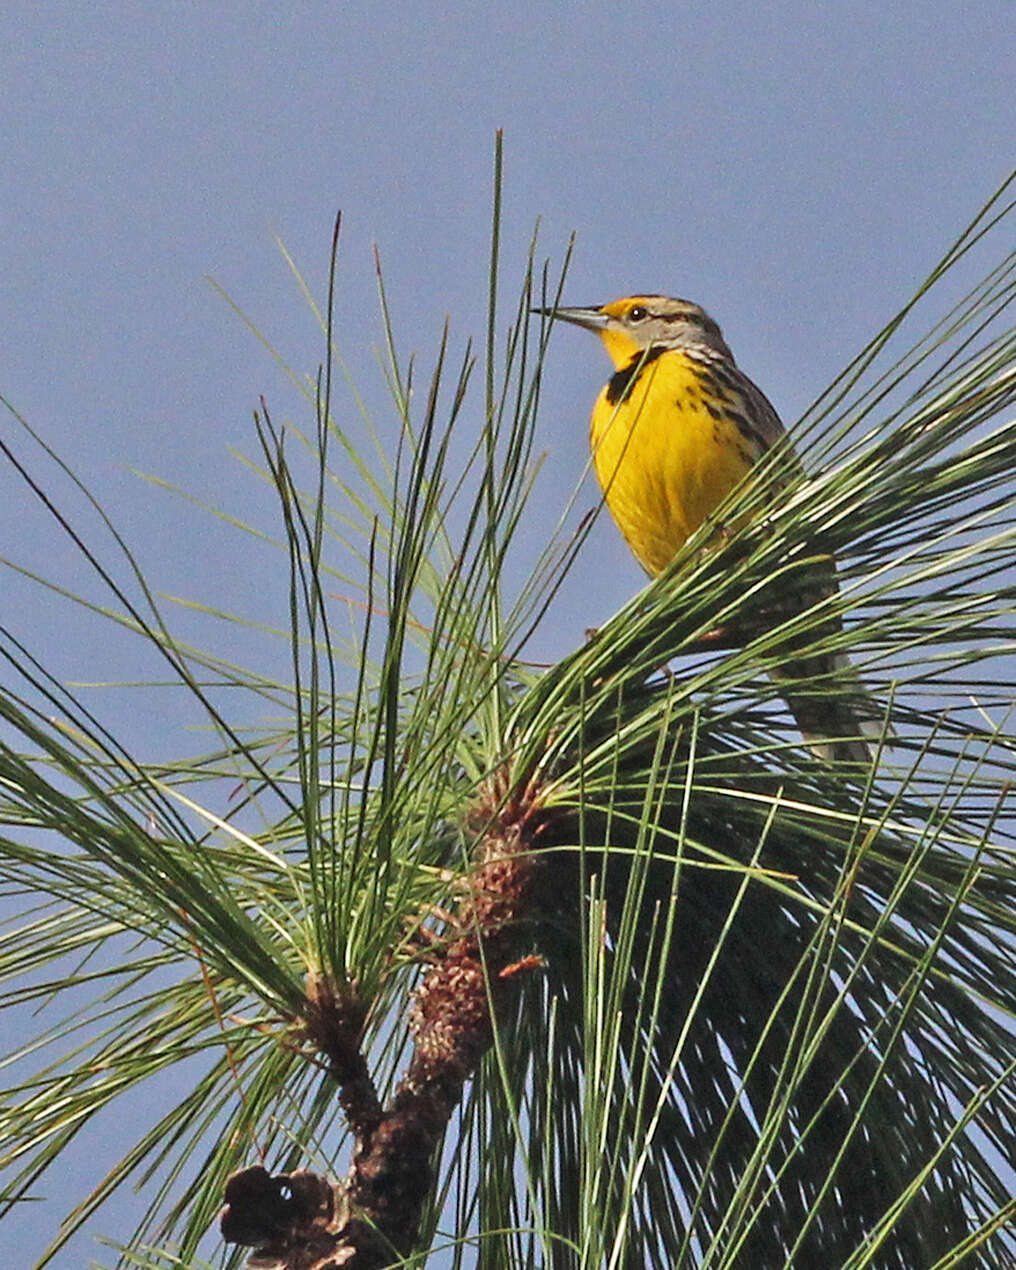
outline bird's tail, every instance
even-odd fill
[[[877,743],[885,738],[887,732],[878,704],[864,689],[846,654],[839,653],[800,659],[770,673],[776,681],[788,685],[785,698],[805,742],[816,757],[827,762],[848,762],[870,765]],[[797,690],[789,686],[791,682],[801,685]]]

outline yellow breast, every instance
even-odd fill
[[[724,402],[703,378],[701,366],[681,351],[670,350],[643,365],[626,397],[618,403],[609,399],[617,394],[608,383],[599,395],[591,417],[591,442],[595,469],[609,509],[634,555],[651,576],[661,572],[688,538],[752,467],[758,456],[756,449],[724,412]]]

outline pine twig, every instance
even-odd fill
[[[225,1241],[255,1247],[247,1264],[267,1270],[377,1270],[408,1255],[418,1243],[422,1213],[434,1187],[434,1161],[447,1125],[467,1083],[493,1042],[496,1020],[523,972],[542,964],[538,956],[520,956],[537,914],[542,869],[532,847],[546,821],[534,782],[513,793],[506,773],[489,781],[469,817],[479,839],[475,864],[456,912],[451,936],[415,994],[409,1022],[415,1045],[410,1063],[387,1108],[380,1108],[361,1048],[363,1014],[316,979],[309,990],[309,1009],[303,1032],[327,1057],[355,1143],[351,1168],[344,1182],[336,1184],[307,1171],[273,1175],[259,1165],[234,1174],[227,1184],[220,1227]]]

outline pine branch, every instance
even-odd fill
[[[411,1061],[388,1106],[380,1108],[360,1047],[363,1015],[316,982],[303,1031],[327,1058],[354,1141],[352,1166],[345,1182],[336,1185],[305,1171],[274,1176],[258,1165],[235,1174],[227,1183],[221,1229],[225,1241],[255,1247],[248,1265],[293,1270],[322,1270],[337,1265],[353,1270],[378,1270],[417,1247],[421,1216],[434,1188],[433,1166],[449,1119],[461,1100],[464,1088],[493,1042],[496,1018],[503,1014],[524,973],[542,964],[537,956],[518,957],[540,910],[542,870],[533,847],[547,821],[532,786],[516,793],[505,774],[490,781],[469,817],[480,834],[474,869],[467,877],[449,938],[435,938],[428,958],[433,964],[415,994],[410,1019],[414,1047]]]

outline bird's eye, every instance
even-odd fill
[[[632,322],[637,322],[645,319],[649,315],[646,307],[640,305],[636,305],[631,308],[628,313],[628,320]]]

